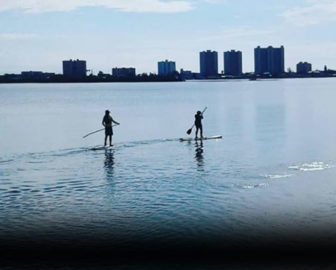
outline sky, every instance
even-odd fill
[[[223,70],[223,52],[233,49],[243,51],[243,72],[254,72],[254,47],[261,46],[285,47],[285,67],[295,70],[297,62],[304,61],[312,63],[314,69],[323,69],[324,65],[336,70],[336,0],[163,0],[0,0],[0,74],[11,73],[19,73],[23,71],[38,71],[62,73],[62,60],[79,59],[87,61],[87,68],[96,74],[100,71],[111,74],[112,67],[135,67],[137,73],[150,72],[157,73],[157,61],[167,60],[176,61],[177,69],[191,70],[199,73],[199,51],[214,50],[218,52],[219,71]]]

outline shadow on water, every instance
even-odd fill
[[[201,140],[200,142],[196,141],[195,144],[195,158],[197,165],[199,169],[203,169],[204,165],[204,158],[203,154],[204,152],[203,147],[203,143]]]
[[[104,167],[106,174],[107,179],[111,179],[113,178],[114,170],[114,166],[115,162],[114,157],[114,151],[112,150],[105,150],[105,154]]]

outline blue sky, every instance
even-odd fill
[[[313,63],[313,69],[322,69],[324,65],[336,69],[336,0],[177,0],[173,1],[161,0],[9,0],[0,0],[0,74],[13,73],[30,70],[38,70],[62,73],[62,60],[79,58],[87,61],[87,66],[96,74],[99,70],[110,74],[112,67],[136,67],[137,73],[146,72],[157,72],[157,62],[166,59],[175,61],[178,69],[182,68],[186,70],[199,71],[199,52],[208,49],[219,51],[219,70],[223,70],[223,52],[232,49],[242,50],[243,54],[243,68],[245,72],[253,71],[253,49],[257,46],[285,46],[285,66],[295,70],[295,65],[300,61],[307,61]]]

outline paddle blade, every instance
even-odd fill
[[[186,133],[189,135],[191,134],[192,130],[193,129],[189,129],[189,131],[188,129]]]

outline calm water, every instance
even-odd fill
[[[318,232],[315,236],[336,239],[336,233],[329,229],[336,225],[336,105],[335,79],[302,79],[290,80],[122,84],[36,84],[0,85],[0,237],[22,237],[36,233],[49,237],[67,232],[92,237],[114,237],[129,240],[131,236],[161,239],[195,239],[200,236],[236,236],[239,241],[256,241],[261,234],[270,233],[281,236],[289,227],[300,235],[311,231]],[[114,149],[106,151],[89,151],[91,147],[103,144],[103,132],[82,139],[83,135],[100,128],[105,109],[110,109],[112,116],[122,124],[114,129]],[[192,143],[178,141],[178,137],[186,137],[186,130],[193,124],[193,114],[205,106],[209,107],[204,116],[204,135],[222,135],[224,139]]]

